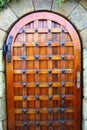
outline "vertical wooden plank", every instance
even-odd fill
[[[52,73],[49,72],[50,71],[52,71],[52,59],[49,59],[48,62],[48,80],[49,83],[52,82]],[[47,36],[48,41],[52,41],[52,33],[51,35],[52,24],[51,20],[47,20],[48,28],[48,38]],[[52,47],[48,45],[47,50],[47,52],[48,56],[52,56]],[[51,97],[53,96],[53,90],[52,86],[48,88],[48,96]],[[50,122],[53,121],[53,112],[49,113],[48,112],[48,117]],[[52,109],[53,107],[53,103],[52,99],[50,100],[49,101],[49,108]],[[53,127],[49,125],[49,130],[53,130]]]
[[[80,81],[81,79],[81,50],[80,46],[78,50],[78,46],[76,47],[74,47],[74,92],[75,96],[74,105],[74,109],[75,113],[74,114],[75,120],[76,122],[80,121],[81,123],[81,113],[80,115],[81,111],[81,85],[80,83],[80,88],[77,88],[77,73],[79,70],[80,74]],[[78,106],[79,104],[79,108]],[[81,81],[80,82],[81,84]]]
[[[12,130],[15,130],[15,124],[14,109],[14,90],[13,85],[14,79],[13,75],[13,55],[11,55],[12,60],[11,58],[12,63],[11,61],[11,63],[8,63],[7,58],[6,56],[6,74],[7,88],[7,108],[8,114],[7,112],[8,118],[8,129],[10,130],[14,129]],[[13,49],[12,47],[11,52],[12,54]],[[9,35],[8,38],[9,40]],[[8,39],[7,42],[8,44]],[[10,106],[10,110],[9,108]]]
[[[65,86],[62,85],[64,82],[65,84],[65,78],[66,76],[65,71],[63,74],[63,70],[64,72],[66,68],[65,67],[65,61],[66,63],[65,58],[65,46],[61,46],[61,107],[63,109],[65,106],[66,108],[65,103],[65,98],[62,98],[63,97],[65,96]],[[67,39],[65,39],[65,32],[62,32],[62,30],[66,31],[63,29],[66,29],[61,26],[61,32],[60,36],[61,40],[62,41],[66,42]],[[61,121],[65,121],[64,117],[65,119],[65,113],[62,111],[61,112]],[[61,129],[65,130],[63,129],[65,129],[65,124],[61,124]]]
[[[35,46],[34,50],[34,54],[39,56],[39,44],[38,40],[39,35],[38,32],[35,32],[34,35],[34,40],[35,44],[38,44],[38,45]],[[35,58],[35,73],[36,71],[35,76],[35,83],[37,83],[39,78],[39,60],[38,59],[36,60]],[[37,108],[40,108],[40,101],[36,99],[35,104],[35,110],[40,110]],[[38,30],[38,20],[35,20],[34,23],[34,30]],[[35,95],[38,96],[40,95],[40,91],[38,87],[36,87],[35,90]],[[36,121],[40,120],[40,113],[37,113],[36,111],[35,118]],[[40,125],[36,125],[36,130],[40,130]]]
[[[25,83],[26,83],[26,75],[27,77],[26,72],[26,68],[27,70],[26,66],[26,62],[28,62],[24,59],[23,61],[22,59],[22,71],[25,71],[25,73],[22,73],[22,82]],[[24,56],[28,55],[26,54],[26,33],[23,33],[23,37],[22,35],[23,39],[23,40],[22,44],[25,44],[25,45],[22,45],[22,54]],[[22,91],[22,95],[25,96],[27,96],[27,87],[25,87],[21,86],[23,87]],[[24,98],[23,103],[23,109],[26,109],[27,111],[27,99],[25,100]],[[27,114],[25,113],[23,113],[22,121],[27,121]],[[26,125],[24,128],[26,130],[28,129]],[[26,29],[26,27],[23,28]]]

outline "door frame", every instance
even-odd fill
[[[76,43],[78,43],[78,51],[79,49],[80,47],[80,53],[79,53],[81,58],[79,59],[82,59],[82,55],[81,48],[82,48],[81,39],[76,29],[72,24],[71,22],[64,18],[64,16],[62,16],[56,13],[52,12],[45,11],[41,11],[39,12],[44,12],[44,14],[43,16],[42,14],[42,19],[45,19],[46,13],[49,13],[49,17],[50,16],[50,12],[53,16],[56,15],[58,19],[56,21],[56,18],[54,19],[53,20],[58,23],[58,22],[61,23],[61,20],[65,23],[60,25],[64,25],[62,26],[66,27],[66,28],[70,33],[73,40],[74,38],[74,41],[76,41],[75,39],[79,39],[77,41]],[[36,14],[36,13],[40,13],[38,12],[35,12],[31,13],[25,16],[19,20],[18,21],[13,27],[10,32],[7,38],[6,44],[6,46],[9,40],[9,36],[12,35],[13,35],[13,39],[12,44],[13,44],[14,39],[20,28],[21,26],[22,28],[22,26],[27,24],[27,20],[28,22],[28,23],[34,20],[35,19],[37,19]],[[81,71],[80,69],[81,73],[81,77],[82,75],[82,62],[81,61],[83,60],[80,60],[79,63],[81,63],[81,67],[80,65]],[[8,69],[11,68],[10,62],[9,64],[9,68],[7,68],[7,72],[8,70],[11,75],[12,72]],[[80,93],[81,97],[82,97],[82,81],[81,83],[81,95]],[[11,114],[14,110],[10,111],[7,113],[9,114],[12,115]],[[9,104],[8,102],[7,107],[8,109],[9,107],[8,106],[12,105],[10,104],[12,103]],[[41,17],[41,15],[38,15],[38,19],[40,19]],[[7,92],[7,98],[10,98],[10,94],[9,96]],[[10,82],[10,78],[8,78],[8,82]],[[73,31],[70,30],[70,28],[73,28]],[[32,19],[31,20],[32,13],[33,15]],[[77,34],[73,36],[73,33]],[[81,104],[81,110],[82,108],[82,102]],[[83,115],[80,115],[80,119],[81,117]],[[76,51],[77,54],[79,52],[77,51]],[[9,118],[12,118],[11,115]],[[50,18],[52,19],[52,15]],[[6,65],[7,67],[7,63],[6,61]],[[11,94],[13,95],[15,94],[12,94],[12,91]],[[82,100],[82,98],[80,100],[81,100],[80,103]],[[12,123],[13,122],[9,123],[12,124]],[[75,48],[75,43],[74,46]],[[78,59],[77,56],[76,58]],[[78,99],[79,100],[79,96]],[[7,60],[7,57],[6,58]],[[8,87],[8,84],[7,85]],[[78,112],[79,114],[79,111]]]

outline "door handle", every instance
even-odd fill
[[[77,88],[80,88],[81,83],[80,80],[80,71],[77,71]]]

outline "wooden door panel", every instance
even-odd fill
[[[72,25],[63,18],[55,14],[46,12],[37,12],[39,13],[32,14],[25,17],[17,23],[11,31],[8,37],[7,42],[7,46],[9,43],[9,37],[11,34],[13,38],[11,46],[11,61],[8,61],[9,56],[7,52],[6,63],[7,82],[8,112],[8,129],[11,130],[45,130],[68,130],[66,129],[73,130],[80,130],[80,124],[81,120],[80,116],[81,108],[80,109],[81,103],[81,87],[77,89],[77,71],[81,71],[81,66],[80,41],[78,36],[75,30]],[[12,120],[10,119],[12,115]],[[10,124],[11,121],[12,127]],[[11,106],[9,109],[9,105]]]

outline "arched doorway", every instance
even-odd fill
[[[56,14],[48,12],[37,12],[28,15],[23,18],[16,23],[10,32],[8,37],[7,42],[8,49],[6,59],[6,69],[7,91],[7,95],[8,117],[8,130],[44,130],[42,129],[49,130],[68,130],[66,129],[73,130],[80,130],[81,120],[81,87],[80,83],[81,63],[81,47],[79,38],[77,33],[73,26],[64,18]]]

